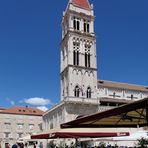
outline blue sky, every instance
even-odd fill
[[[61,24],[62,12],[65,10],[68,0],[60,0],[56,1],[50,0],[4,0],[0,0],[0,107],[11,107],[15,105],[21,106],[26,105],[36,107],[40,106],[49,108],[54,104],[58,103],[60,99],[60,53],[61,31]],[[131,83],[148,86],[148,57],[147,59],[148,51],[148,0],[90,0],[90,2],[94,4],[95,16],[96,16],[95,23],[95,29],[97,40],[97,51],[98,79],[102,79],[127,83]]]

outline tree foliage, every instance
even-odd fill
[[[148,148],[148,139],[146,139],[142,137],[141,139],[138,139],[138,144],[136,145],[140,148]]]

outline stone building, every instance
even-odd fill
[[[96,43],[96,36],[94,30],[94,14],[93,7],[88,0],[70,0],[64,13],[63,12],[62,25],[62,30],[61,53],[61,99],[60,103],[49,110],[43,114],[44,129],[47,130],[59,127],[61,123],[76,119],[77,117],[86,115],[100,111],[106,110],[116,106],[124,104],[144,98],[148,96],[148,87],[138,85],[122,83],[103,80],[97,79],[97,66]]]
[[[20,107],[4,108],[0,108],[0,142],[3,148],[5,144],[5,143],[9,143],[11,145],[15,143],[21,138],[27,135],[30,135],[37,132],[41,132],[42,130],[42,117],[43,111],[40,110],[35,108],[27,107],[27,106],[25,107]]]

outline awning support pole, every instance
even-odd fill
[[[76,137],[75,139],[75,148],[77,147],[78,143],[78,139]]]

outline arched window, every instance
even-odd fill
[[[87,98],[91,98],[91,88],[89,86],[87,89]]]
[[[76,20],[74,18],[73,23],[73,27],[75,31],[76,29]]]
[[[79,97],[80,91],[79,86],[76,86],[74,91],[74,95],[75,97]]]
[[[89,33],[90,32],[90,28],[89,25],[90,27],[89,22],[90,21],[84,20],[84,25],[83,23],[84,27],[85,28],[83,28],[85,33]]]

